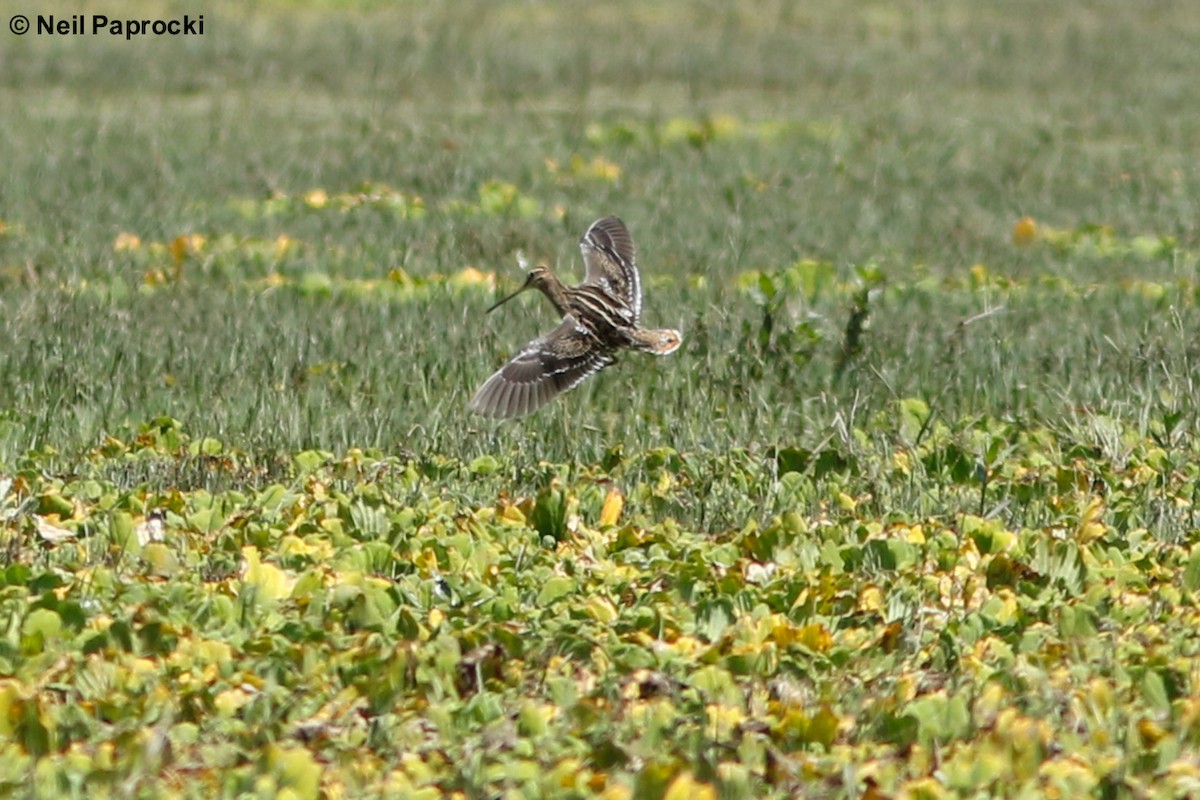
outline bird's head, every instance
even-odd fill
[[[532,268],[528,273],[522,286],[515,291],[499,300],[486,310],[489,313],[528,289],[540,289],[547,284],[548,280],[549,268],[543,265],[539,265]]]

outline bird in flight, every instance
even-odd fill
[[[469,403],[469,409],[484,416],[500,419],[525,416],[614,362],[617,351],[629,347],[659,355],[671,354],[681,345],[682,333],[673,329],[645,329],[638,324],[643,300],[632,238],[624,223],[613,215],[594,222],[579,240],[586,270],[583,282],[573,287],[564,285],[548,266],[533,267],[521,288],[489,307],[488,313],[527,289],[538,289],[548,298],[563,319],[554,330],[531,341],[482,385]]]

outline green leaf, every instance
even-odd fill
[[[117,511],[112,514],[110,526],[110,534],[113,544],[120,548],[136,550],[139,546],[136,534],[136,525],[132,515],[124,511]]]
[[[496,472],[500,469],[500,463],[497,459],[490,455],[482,455],[472,461],[468,469],[474,474],[483,476],[490,475]]]
[[[163,543],[151,542],[144,546],[141,554],[148,566],[151,574],[161,577],[170,577],[176,574],[180,568],[177,558],[170,548]]]
[[[559,599],[577,591],[578,587],[574,579],[563,576],[554,576],[547,580],[538,594],[536,602],[538,606],[543,607],[548,605]]]
[[[779,450],[776,456],[777,467],[781,475],[792,473],[803,473],[812,460],[812,452],[806,448],[788,447]]]
[[[923,399],[911,397],[902,399],[898,402],[900,436],[909,444],[915,444],[922,431],[927,425],[930,413],[928,404]]]
[[[309,474],[321,468],[330,458],[328,454],[320,451],[310,450],[296,454],[293,459],[302,474]]]
[[[188,449],[190,454],[195,455],[216,456],[221,454],[224,448],[221,442],[217,439],[210,437],[205,437],[190,444]]]
[[[1182,579],[1183,584],[1189,591],[1196,592],[1200,592],[1200,545],[1194,545],[1183,572]]]
[[[950,697],[940,693],[918,697],[909,703],[905,713],[917,721],[920,738],[928,742],[944,743],[965,737],[970,730],[970,715],[966,701],[961,694]]]
[[[550,537],[557,541],[561,540],[566,534],[567,500],[564,491],[554,486],[549,486],[538,493],[534,509],[531,515],[531,521],[535,530],[543,537]]]
[[[49,609],[42,608],[31,611],[26,617],[22,626],[22,632],[27,636],[39,635],[45,638],[51,638],[57,636],[62,628],[62,621],[60,615],[55,611]]]
[[[22,625],[22,648],[25,652],[32,653],[41,652],[51,642],[58,638],[63,628],[63,622],[60,616],[56,611],[44,607],[30,611],[26,616]]]
[[[74,504],[72,500],[56,492],[51,492],[41,495],[37,508],[38,513],[43,515],[56,514],[63,518],[68,518],[72,516],[74,512]]]
[[[1170,711],[1171,703],[1166,684],[1159,672],[1155,670],[1147,670],[1141,682],[1142,695],[1150,706],[1159,711]]]
[[[32,578],[33,572],[27,565],[17,563],[9,565],[2,573],[4,583],[11,586],[26,586]]]

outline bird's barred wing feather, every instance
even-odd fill
[[[604,347],[589,333],[578,325],[573,317],[568,314],[554,331],[530,342],[502,368],[496,372],[482,385],[469,404],[469,409],[481,415],[500,419],[524,416],[541,407],[558,395],[575,387],[585,379],[613,362],[612,351]]]
[[[624,223],[614,215],[594,222],[579,241],[586,269],[584,284],[597,285],[624,304],[632,323],[636,325],[641,312],[642,296],[639,273],[636,264],[635,250],[632,238]]]

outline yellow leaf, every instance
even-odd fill
[[[599,796],[600,800],[632,800],[633,794],[631,788],[620,784],[611,784]]]
[[[882,610],[883,606],[883,592],[879,587],[871,585],[864,588],[860,594],[858,604],[858,610],[865,612],[878,612]]]
[[[427,548],[413,558],[413,562],[421,572],[422,575],[428,575],[438,570],[438,561],[437,554],[431,549]]]
[[[324,800],[345,800],[347,793],[345,784],[336,778],[331,778],[327,777],[324,782],[322,787]]]
[[[207,639],[199,640],[184,640],[188,645],[181,643],[176,652],[187,649],[192,657],[198,661],[209,664],[226,664],[232,659],[233,653],[231,646],[225,642]]]
[[[413,753],[405,753],[400,758],[405,774],[417,783],[429,783],[437,779],[437,775],[430,765],[419,756]]]
[[[1177,785],[1185,785],[1194,788],[1200,785],[1200,767],[1195,763],[1190,755],[1185,754],[1171,763],[1166,770],[1168,777]]]
[[[801,628],[797,638],[797,642],[816,652],[825,652],[831,646],[832,638],[830,634],[822,623],[812,623]]]
[[[943,785],[931,776],[909,781],[902,785],[898,797],[902,800],[938,800],[949,797],[949,793]]]
[[[450,284],[460,286],[480,286],[491,290],[495,289],[496,282],[495,280],[496,276],[494,272],[485,272],[473,267],[466,267],[451,278]]]
[[[1181,732],[1193,738],[1200,729],[1200,699],[1194,695],[1180,701],[1179,726]]]
[[[705,708],[708,720],[708,734],[719,740],[729,738],[740,724],[746,719],[745,713],[739,708],[735,706],[718,704],[710,704]]]
[[[213,699],[214,707],[220,716],[230,718],[244,705],[249,701],[250,695],[241,688],[233,688],[218,693]]]
[[[1101,519],[1105,510],[1105,504],[1100,496],[1093,496],[1081,515],[1080,522],[1075,537],[1080,544],[1087,544],[1102,536],[1107,531],[1107,527]]]
[[[1168,731],[1156,722],[1147,718],[1144,718],[1137,723],[1137,731],[1144,746],[1151,747],[1157,745],[1164,737],[1168,735]]]
[[[134,658],[129,663],[130,671],[137,675],[147,676],[153,674],[156,670],[156,662],[148,658]]]
[[[327,204],[329,199],[327,193],[321,189],[314,189],[305,194],[304,201],[309,207],[316,209],[322,208]]]
[[[1044,762],[1039,769],[1038,773],[1045,787],[1045,796],[1049,798],[1067,798],[1088,796],[1098,783],[1098,777],[1083,761],[1071,756],[1064,756]]]
[[[1021,245],[1027,245],[1033,242],[1037,238],[1038,230],[1036,221],[1032,217],[1026,216],[1020,219],[1014,224],[1012,236],[1014,244]]]
[[[1013,707],[1000,709],[996,716],[995,725],[996,736],[1015,748],[1022,749],[1046,745],[1051,741],[1052,731],[1045,720],[1023,715]]]
[[[598,595],[592,595],[588,600],[585,607],[589,615],[594,619],[605,625],[609,625],[618,618],[619,613],[612,601],[605,597]]]
[[[615,525],[618,521],[622,512],[624,500],[622,495],[617,489],[613,488],[608,491],[603,503],[599,519],[599,526],[608,526]]]
[[[289,252],[294,249],[296,245],[296,241],[290,237],[281,234],[275,239],[273,248],[276,259],[281,259]]]
[[[505,503],[497,507],[499,512],[498,519],[503,522],[518,526],[524,526],[526,523],[526,516],[516,504]]]
[[[586,769],[579,758],[569,757],[561,761],[550,771],[550,783],[565,789],[579,790],[585,785],[590,775],[590,771]]]
[[[312,535],[302,538],[293,533],[288,533],[282,537],[276,551],[280,557],[298,556],[305,557],[319,562],[333,559],[334,549],[332,544],[328,538]],[[300,519],[305,520],[304,516],[300,515]]]
[[[810,741],[820,743],[827,748],[831,746],[837,736],[840,721],[838,717],[827,704],[823,704],[819,710],[810,718],[808,729],[808,736]]]
[[[621,167],[613,163],[601,158],[596,158],[593,163],[593,168],[597,177],[612,182],[616,181],[620,176],[622,172]]]
[[[717,114],[708,119],[708,124],[712,131],[714,137],[728,138],[737,135],[743,128],[742,122],[732,116],[724,114]]]
[[[684,656],[692,656],[704,649],[705,645],[699,639],[689,636],[681,635],[672,642],[671,646],[674,651]]]
[[[141,240],[137,235],[125,232],[120,232],[114,240],[113,248],[115,252],[131,251],[139,249],[143,246]]]
[[[247,546],[242,548],[243,561],[241,575],[242,582],[257,589],[259,598],[271,601],[283,599],[290,594],[296,579],[283,570],[271,564],[261,562],[258,548],[254,546]]]
[[[974,702],[973,714],[976,725],[982,728],[990,727],[995,724],[998,715],[1007,697],[1004,689],[997,681],[988,683]]]
[[[280,790],[278,796],[282,796],[284,791],[288,791],[299,800],[316,800],[319,794],[322,769],[309,751],[301,747],[286,747],[272,744],[267,750],[267,758]]]
[[[715,788],[708,784],[697,781],[690,771],[684,771],[675,777],[663,796],[663,800],[717,800],[717,794]]]
[[[100,743],[97,749],[95,764],[101,770],[110,771],[114,769],[115,763],[115,754],[116,748],[114,743],[110,741]]]
[[[168,282],[168,278],[165,272],[160,269],[152,269],[144,273],[142,280],[143,285],[152,288],[164,285]]]
[[[570,169],[572,174],[582,177],[614,182],[621,176],[621,169],[618,165],[599,156],[594,158],[589,162],[585,162],[580,155],[576,154],[570,158]]]
[[[198,234],[185,234],[175,238],[169,245],[169,251],[177,266],[187,257],[197,255],[202,249],[206,241],[205,236]]]

